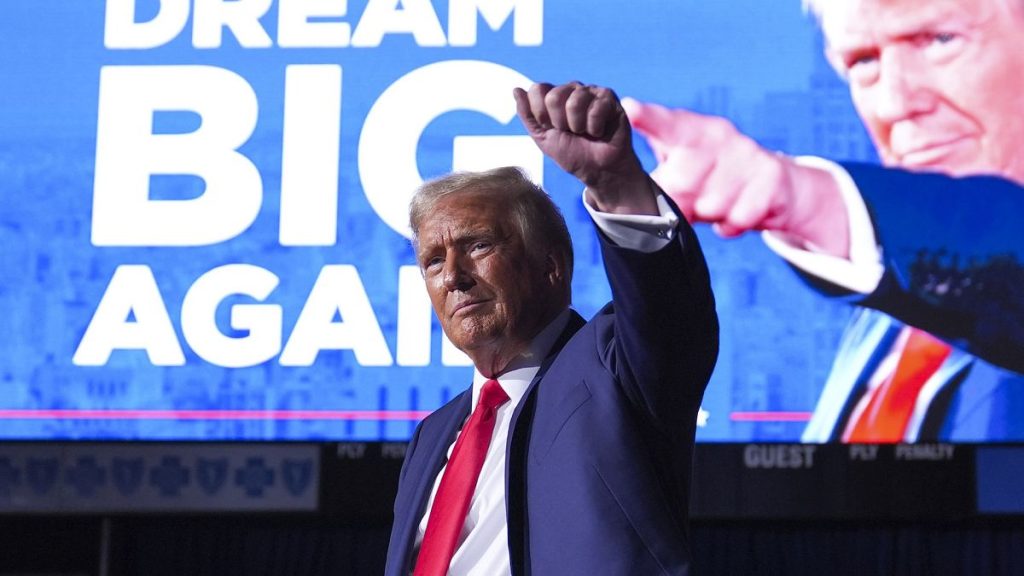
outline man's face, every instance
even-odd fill
[[[552,273],[550,258],[528,254],[518,228],[509,222],[508,209],[503,202],[470,193],[453,194],[441,199],[419,228],[417,239],[417,257],[435,313],[451,342],[477,360],[476,351],[485,350],[507,358],[522,351],[561,306],[556,288],[557,274]]]
[[[998,174],[1024,184],[1024,14],[1018,0],[827,0],[823,3],[822,26],[829,44],[829,58],[848,78],[853,102],[872,137],[884,164],[923,170],[937,170],[957,175],[987,173]]]

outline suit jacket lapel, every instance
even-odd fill
[[[523,399],[513,413],[510,425],[510,431],[516,431],[520,426],[519,422],[526,407],[526,400],[532,396],[538,384],[554,360],[571,337],[585,324],[585,320],[575,311],[571,309],[569,320],[565,328],[542,363],[540,368],[524,393]],[[509,460],[506,460],[506,472],[507,474]],[[513,443],[509,442],[509,447]],[[509,455],[507,446],[507,456]]]
[[[903,325],[890,316],[871,309],[862,308],[857,310],[844,332],[836,358],[821,393],[812,417],[803,434],[803,440],[807,442],[839,441],[849,417],[872,375],[889,352]]]
[[[506,449],[506,514],[508,529],[509,549],[512,575],[527,575],[529,552],[528,524],[526,516],[525,479],[526,458],[529,429],[536,401],[536,388],[553,361],[571,337],[586,323],[576,311],[572,311],[568,323],[542,364],[538,372],[527,388],[522,399],[512,415]]]
[[[470,413],[471,389],[464,392],[457,397],[444,418],[425,421],[418,447],[410,473],[416,482],[412,488],[412,505],[405,508],[411,513],[402,519],[402,542],[405,542],[404,561],[405,570],[403,574],[412,572],[411,558],[414,547],[416,530],[425,512],[434,483],[441,469],[446,462],[448,448],[453,442],[457,432]]]

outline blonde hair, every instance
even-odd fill
[[[820,25],[825,7],[836,0],[802,0],[802,7],[805,13],[812,14],[816,19]],[[1019,17],[1024,17],[1024,0],[996,0],[1002,3],[1009,13],[1015,14]]]
[[[568,291],[571,281],[573,265],[573,252],[571,239],[562,213],[546,192],[531,181],[524,171],[517,167],[503,167],[481,172],[456,172],[426,182],[417,189],[410,203],[409,214],[414,246],[416,245],[419,227],[431,214],[439,200],[453,194],[470,194],[492,198],[508,207],[508,216],[516,226],[528,254],[540,258],[549,253],[559,257],[564,267],[564,288]]]

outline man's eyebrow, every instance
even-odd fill
[[[884,30],[885,38],[901,40],[915,37],[925,32],[941,28],[954,27],[962,29],[976,27],[981,20],[979,16],[963,10],[948,7],[937,9],[923,15],[919,18],[906,23],[906,25],[890,30]]]
[[[831,50],[842,55],[847,56],[851,54],[868,53],[877,50],[877,44],[871,41],[857,41],[839,45],[832,45]]]
[[[498,237],[498,233],[494,228],[482,226],[480,227],[469,228],[459,231],[454,237],[455,242],[460,243],[466,243],[484,239],[489,240],[493,240]]]
[[[441,244],[442,243],[434,242],[428,239],[425,240],[420,237],[414,246],[414,252],[416,257],[419,258],[424,255],[432,252],[436,252]]]
[[[492,240],[496,238],[496,232],[492,228],[486,227],[470,228],[452,230],[449,233],[451,242],[457,245],[461,245],[484,239]],[[428,240],[424,242],[421,238],[415,249],[415,253],[417,257],[440,250],[445,243]]]
[[[847,32],[831,45],[832,50],[846,54],[873,49],[881,42],[906,40],[937,28],[955,27],[962,29],[975,27],[982,21],[982,17],[953,7],[942,7],[915,13],[913,18],[908,21],[899,19]],[[994,16],[989,13],[988,18]]]

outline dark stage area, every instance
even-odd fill
[[[391,520],[391,508],[404,450],[404,443],[284,444],[21,444],[7,444],[7,480],[0,504],[0,575],[166,576],[195,575],[380,575],[383,571]],[[1019,447],[936,444],[865,446],[773,444],[698,444],[691,507],[694,575],[901,575],[1014,576],[1024,573],[1024,517],[1016,470],[1022,460]],[[48,494],[38,480],[30,482],[33,458],[60,448]],[[218,456],[238,463],[217,488],[201,462]],[[299,462],[307,456],[315,473],[307,479],[284,463]],[[130,462],[143,462],[135,477],[126,473]],[[275,492],[282,484],[295,490],[291,497]]]
[[[143,576],[220,575],[378,575],[383,572],[389,527],[378,524],[355,524],[345,519],[313,515],[212,517],[188,516],[64,517],[8,517],[0,519],[0,536],[5,541],[0,559],[0,575],[137,575]],[[1024,523],[1016,518],[941,522],[695,520],[692,530],[696,575],[836,575],[1006,576],[1024,574]]]

